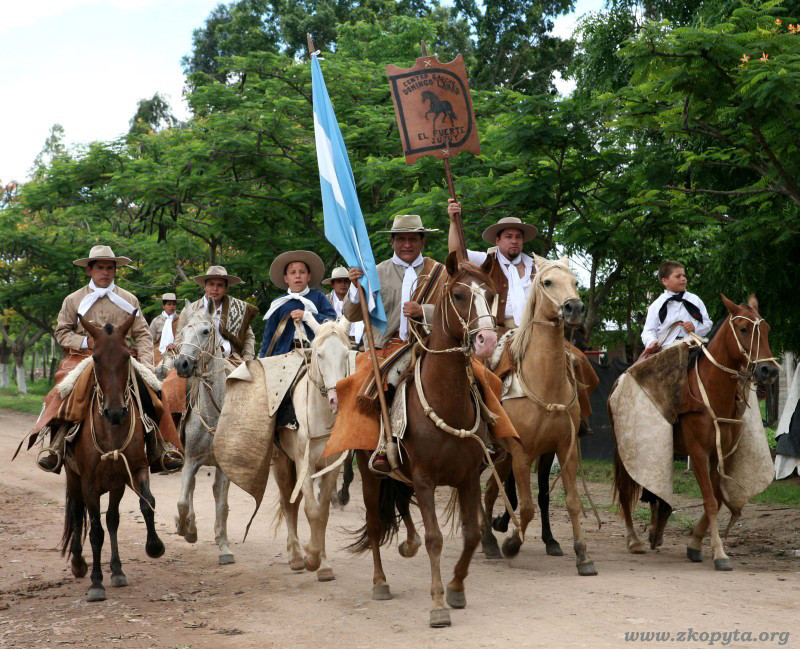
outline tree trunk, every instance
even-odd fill
[[[30,375],[30,382],[33,384],[35,380],[36,358],[36,348],[32,349],[32,361]]]
[[[10,388],[9,362],[11,357],[11,353],[10,348],[4,338],[0,342],[0,388]]]
[[[16,375],[17,389],[19,393],[27,394],[27,387],[26,374],[24,366],[24,351],[22,353],[14,355],[16,370]]]

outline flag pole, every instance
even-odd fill
[[[398,469],[400,465],[400,460],[396,442],[393,441],[388,407],[383,388],[383,382],[381,377],[369,312],[369,308],[365,290],[360,282],[356,282],[357,290],[359,295],[362,318],[365,325],[365,334],[379,401],[386,443],[387,458],[392,469]],[[310,56],[316,51],[311,34],[307,32],[307,43]],[[366,269],[361,268],[362,272],[366,273]]]

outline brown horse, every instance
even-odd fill
[[[111,542],[111,584],[116,587],[127,586],[127,580],[122,570],[117,543],[117,533],[119,522],[119,506],[127,483],[139,496],[141,509],[147,528],[146,552],[151,557],[158,557],[164,554],[164,545],[156,533],[154,522],[155,500],[150,492],[148,462],[135,382],[126,335],[136,316],[136,311],[117,329],[109,324],[99,327],[79,317],[84,328],[94,341],[93,355],[95,384],[88,414],[74,445],[74,462],[66,461],[66,511],[61,553],[71,555],[71,568],[74,576],[80,578],[86,575],[87,565],[82,555],[87,513],[91,527],[89,533],[93,557],[91,584],[87,594],[87,601],[101,601],[107,598],[102,581],[101,556],[104,534],[100,517],[100,496],[108,492],[109,498],[106,521]]]
[[[721,295],[728,314],[715,328],[705,351],[692,363],[684,391],[678,420],[674,427],[674,447],[676,453],[688,455],[703,498],[704,514],[694,527],[687,549],[687,557],[694,562],[702,562],[702,541],[709,528],[715,570],[726,571],[733,569],[731,563],[724,551],[717,520],[720,505],[726,502],[721,482],[721,468],[717,449],[720,445],[723,459],[734,450],[739,438],[739,424],[724,420],[738,420],[741,413],[742,399],[747,382],[753,379],[765,384],[776,381],[778,371],[768,342],[769,324],[759,315],[757,302],[752,295],[748,305],[737,305]],[[634,553],[643,553],[645,549],[633,528],[632,513],[641,488],[630,476],[616,453],[614,487],[625,520],[628,549]],[[659,547],[663,539],[663,532],[673,508],[663,500],[654,496],[651,507],[652,517],[649,538],[652,550]]]
[[[450,612],[445,605],[440,566],[443,537],[438,524],[434,498],[436,487],[445,485],[456,488],[462,526],[463,548],[447,590],[446,601],[453,608],[466,607],[464,584],[471,558],[480,539],[480,488],[479,471],[484,454],[480,443],[446,432],[446,428],[471,431],[477,423],[476,433],[486,442],[488,431],[474,400],[468,373],[470,352],[484,358],[492,353],[497,339],[490,309],[494,296],[492,281],[480,268],[467,262],[458,262],[452,252],[446,262],[448,277],[436,305],[432,330],[426,350],[416,363],[415,377],[407,382],[407,427],[402,442],[404,462],[400,470],[410,485],[389,478],[381,480],[368,469],[368,454],[360,450],[357,454],[366,511],[366,524],[351,550],[361,552],[371,548],[374,562],[373,599],[392,599],[381,562],[380,547],[397,533],[399,516],[409,524],[408,507],[414,493],[424,522],[426,547],[431,563],[431,594],[433,603],[429,624],[435,627],[450,626]],[[409,540],[398,548],[403,556],[414,556],[418,542],[412,525],[409,529]],[[441,417],[439,428],[431,417]],[[429,404],[429,409],[423,406],[419,395]]]

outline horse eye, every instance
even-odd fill
[[[454,296],[456,300],[457,301],[461,302],[464,300],[464,296],[460,293],[455,293]]]
[[[208,335],[210,333],[210,329],[209,328],[205,328],[202,333],[204,334],[202,335]]]
[[[747,328],[745,325],[744,327],[740,327],[740,331],[742,334],[746,334],[747,332]]]
[[[552,285],[552,281],[548,279],[546,280],[544,280],[543,284],[545,287],[549,287]]]

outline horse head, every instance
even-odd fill
[[[138,311],[134,311],[118,328],[108,323],[99,327],[79,315],[78,319],[87,333],[92,337],[94,344],[92,356],[94,363],[94,371],[102,400],[102,414],[114,425],[121,425],[129,411],[126,402],[126,390],[129,376],[130,350],[126,340],[126,336],[136,317]]]
[[[584,306],[577,292],[578,280],[570,268],[568,259],[563,257],[556,261],[535,256],[537,271],[533,281],[533,289],[526,305],[526,314],[531,306],[531,318],[536,311],[536,319],[543,319],[558,323],[562,319],[567,326],[576,326],[582,323],[584,312]]]
[[[336,390],[336,383],[347,376],[349,367],[350,340],[349,338],[350,322],[343,317],[336,321],[330,321],[319,325],[315,332],[315,337],[311,345],[312,352],[309,372],[311,381],[327,398],[329,407],[334,414],[338,412],[338,398]]]
[[[178,355],[174,365],[178,375],[186,379],[193,376],[198,366],[198,362],[204,361],[206,356],[214,356],[214,345],[216,338],[216,330],[210,313],[201,307],[192,311],[188,322],[181,330],[181,343],[178,351]]]
[[[458,260],[455,252],[451,252],[447,258],[445,266],[449,277],[442,298],[445,328],[455,340],[468,341],[471,348],[477,358],[487,358],[491,356],[497,343],[496,323],[491,308],[495,298],[495,290],[492,281],[485,271],[470,262]]]
[[[747,305],[737,305],[721,293],[722,300],[729,313],[727,321],[731,335],[728,334],[727,351],[734,359],[738,356],[753,369],[753,375],[760,384],[771,384],[778,378],[779,370],[771,350],[768,338],[770,326],[760,315],[758,311],[758,303],[755,294],[751,294]]]

